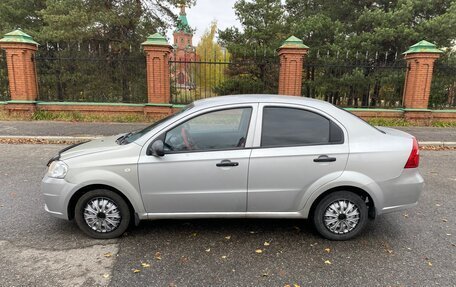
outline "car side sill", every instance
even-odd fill
[[[183,213],[147,213],[147,219],[183,219],[206,218],[305,218],[300,212],[185,212]]]
[[[409,204],[394,206],[385,207],[381,210],[383,211],[380,213],[378,214],[385,214],[387,213],[399,211],[415,207],[416,205],[417,207],[418,202],[416,202],[414,203]]]

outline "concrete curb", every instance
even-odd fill
[[[34,139],[53,140],[90,140],[95,139],[100,137],[104,137],[102,135],[94,136],[21,136],[10,135],[6,136],[0,136],[0,139]]]
[[[435,146],[452,147],[456,147],[456,142],[452,142],[436,141],[425,141],[423,142],[419,142],[419,146]]]
[[[0,136],[0,143],[4,143],[21,144],[21,143],[28,144],[69,144],[82,142],[89,141],[97,138],[104,137],[100,135],[98,136]],[[420,147],[449,147],[456,148],[456,142],[434,141],[423,141],[418,143]]]
[[[83,142],[92,140],[103,136],[82,136],[78,137],[68,136],[0,136],[0,143],[13,144],[71,144]]]

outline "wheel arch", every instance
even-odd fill
[[[128,198],[127,196],[117,189],[109,185],[103,184],[89,184],[77,190],[71,197],[69,201],[67,209],[68,219],[70,220],[74,219],[75,213],[75,207],[77,202],[81,196],[90,191],[98,189],[102,189],[109,190],[117,194],[123,198],[127,204],[130,210],[131,219],[134,220],[135,216],[135,209],[131,202]]]
[[[328,195],[334,192],[341,191],[348,191],[356,194],[362,198],[365,201],[368,208],[368,212],[369,218],[375,218],[377,213],[376,208],[375,202],[370,194],[365,190],[359,187],[354,186],[350,185],[343,185],[331,188],[321,193],[312,203],[308,214],[308,218],[312,217],[315,209],[319,202]]]

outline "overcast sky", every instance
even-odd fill
[[[217,20],[219,29],[224,29],[233,26],[240,27],[240,25],[233,10],[233,6],[236,0],[197,0],[195,6],[186,9],[189,25],[196,30],[193,40],[193,45],[197,45],[201,36],[209,26],[213,19]],[[167,35],[170,40],[172,40],[172,36],[173,30],[170,30]],[[176,7],[176,14],[180,10]]]

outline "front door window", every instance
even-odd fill
[[[175,127],[167,132],[164,140],[165,150],[168,152],[200,151],[236,149],[244,148],[247,136],[248,128],[252,111],[252,108],[235,108],[206,113],[193,118]]]

